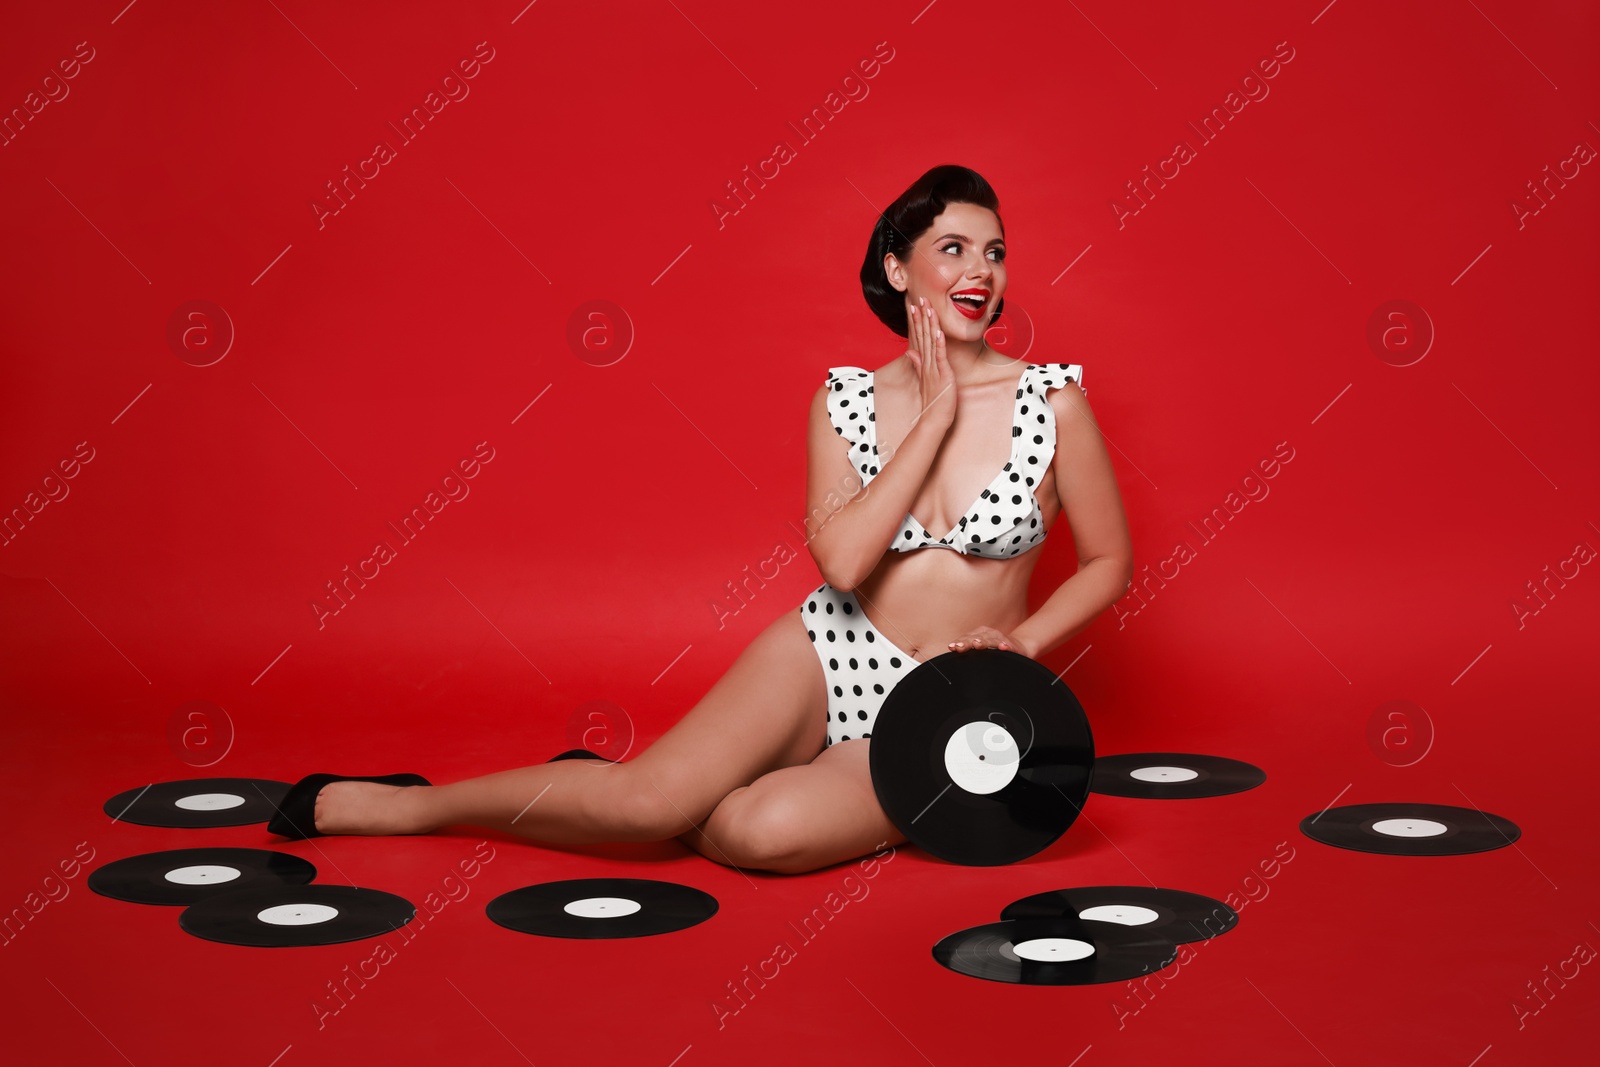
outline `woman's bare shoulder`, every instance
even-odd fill
[[[889,360],[876,368],[872,367],[870,361],[852,362],[842,362],[829,367],[828,372],[830,377],[844,377],[854,374],[864,373],[872,375],[877,380],[890,381],[903,373],[903,367],[907,361],[903,355]]]
[[[881,383],[891,388],[902,385],[909,379],[910,367],[909,359],[902,354],[889,360],[876,368],[872,371],[875,383]]]

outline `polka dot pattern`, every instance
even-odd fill
[[[1082,365],[1057,363],[1027,366],[1018,383],[1013,414],[1011,455],[1001,471],[946,536],[936,539],[909,512],[889,547],[904,552],[926,547],[949,548],[961,554],[1010,559],[1040,544],[1046,535],[1035,490],[1054,456],[1056,440],[1055,412],[1047,400],[1048,390],[1073,381],[1081,385]],[[875,421],[874,373],[852,365],[829,369],[828,413],[837,433],[851,443],[851,461],[868,483],[879,471]]]
[[[802,619],[823,666],[828,692],[826,747],[840,741],[870,737],[880,706],[898,681],[920,664],[884,636],[864,614],[853,592],[842,592],[823,582],[799,607]]]

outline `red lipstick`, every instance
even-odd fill
[[[979,288],[967,288],[951,294],[951,302],[958,312],[968,319],[976,321],[983,316],[990,294],[987,290]],[[957,296],[969,296],[977,298],[977,302],[966,300],[956,300]]]

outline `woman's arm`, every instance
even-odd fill
[[[836,432],[827,412],[828,387],[823,385],[813,397],[808,424],[807,518],[805,525],[809,549],[826,583],[841,591],[848,591],[872,572],[882,558],[926,478],[945,431],[928,418],[919,420],[889,461],[884,462],[868,487],[850,459],[851,444]]]
[[[1051,392],[1049,399],[1056,413],[1057,441],[1053,465],[1063,518],[1067,521],[1079,556],[1079,570],[1053,592],[1044,604],[1011,632],[1031,658],[1038,659],[1088,626],[1101,613],[1125,593],[1134,573],[1131,540],[1115,476],[1103,439],[1084,394],[1074,382]]]
[[[850,446],[834,428],[828,415],[826,386],[814,394],[808,424],[807,547],[827,583],[844,592],[853,588],[876,568],[925,481],[941,442],[954,420],[957,403],[955,380],[946,355],[944,339],[925,300],[915,306],[907,300],[908,354],[917,378],[920,411],[893,457],[879,459],[879,470],[867,487],[850,460]]]

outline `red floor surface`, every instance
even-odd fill
[[[0,903],[7,1064],[715,1063],[1448,1064],[1465,1067],[1592,1062],[1600,988],[1593,782],[1600,494],[1596,494],[1597,12],[1581,3],[920,4],[544,3],[179,5],[113,2],[11,11],[0,41],[0,188],[5,194],[0,385],[0,672],[9,828]],[[1062,840],[1024,863],[957,867],[905,845],[866,870],[851,864],[799,876],[738,872],[668,843],[561,850],[478,831],[285,843],[259,827],[177,831],[112,822],[101,806],[121,790],[189,777],[416,771],[442,782],[537,761],[569,746],[597,700],[640,750],[696,702],[750,641],[820,581],[803,537],[805,407],[830,366],[882,366],[903,349],[862,304],[856,273],[875,212],[933,164],[971,165],[998,189],[1010,244],[1005,351],[1037,362],[1076,361],[1111,451],[1136,547],[1137,591],[1047,656],[1089,710],[1100,752],[1191,750],[1255,762],[1268,781],[1238,795],[1171,803],[1096,796]],[[200,845],[272,847],[311,859],[321,880],[399,892],[424,909],[411,937],[297,949],[232,948],[182,933],[177,909],[125,904],[89,891],[88,871],[127,855]],[[1040,988],[985,982],[937,966],[933,943],[1043,889],[1150,883],[1234,901],[1240,925],[1144,983]],[[671,879],[715,894],[721,910],[700,926],[652,938],[583,942],[515,935],[486,919],[491,897],[538,881],[611,875]],[[1522,827],[1515,846],[1469,856],[1405,858],[1334,849],[1301,836],[1298,821],[1328,805],[1380,800],[1479,806]],[[346,579],[403,515],[432,503],[432,521],[362,585]],[[1076,568],[1065,525],[1047,541],[1029,598],[1036,606]]]

